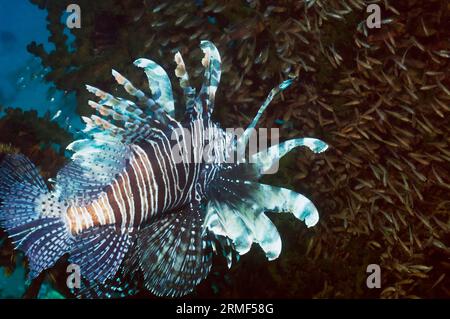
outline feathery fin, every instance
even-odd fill
[[[89,281],[94,283],[103,283],[108,279],[113,278],[121,265],[123,260],[129,249],[132,242],[132,236],[127,231],[123,232],[118,232],[114,226],[102,226],[89,229],[76,236],[73,248],[70,253],[69,262],[76,264],[80,267],[81,275]]]
[[[165,214],[158,220],[139,231],[136,249],[140,267],[143,273],[145,287],[158,296],[167,296],[178,297],[190,293],[207,275],[211,267],[211,258],[212,250],[210,241],[206,238],[202,228],[204,214],[199,206],[190,204],[179,211]]]
[[[202,114],[202,109],[197,108],[202,106],[200,105],[196,105],[195,100],[196,90],[190,86],[189,78],[181,53],[177,52],[174,58],[177,65],[175,72],[176,77],[179,78],[180,87],[183,89],[186,102],[186,114],[189,120],[194,120],[197,116]]]
[[[2,204],[0,208],[0,226],[6,230],[15,247],[23,251],[28,258],[30,269],[29,275],[31,279],[35,278],[44,270],[52,267],[61,256],[70,250],[71,242],[71,237],[65,224],[62,219],[62,214],[65,206],[61,204],[57,193],[50,193],[36,167],[24,156],[20,154],[7,154],[0,165],[0,197]]]
[[[304,146],[308,147],[312,152],[317,153],[321,153],[327,150],[328,146],[326,143],[318,139],[312,138],[296,138],[284,142],[277,145],[272,146],[268,149],[257,153],[252,155],[249,162],[256,165],[259,171],[259,174],[263,174],[270,170],[270,169],[274,164],[277,161],[292,150],[297,147]]]

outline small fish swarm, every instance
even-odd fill
[[[302,230],[285,217],[273,218],[278,225],[291,230],[282,241],[287,244],[279,260],[266,264],[257,252],[244,256],[225,283],[219,282],[219,276],[212,275],[198,290],[197,296],[210,296],[213,292],[220,297],[414,298],[450,297],[450,164],[450,41],[450,4],[443,0],[394,0],[223,1],[67,0],[50,1],[30,0],[48,13],[48,27],[55,50],[47,53],[41,44],[29,44],[29,51],[42,59],[44,65],[52,70],[47,76],[59,89],[78,92],[79,114],[90,114],[84,84],[95,83],[104,90],[113,88],[109,69],[114,68],[125,74],[135,74],[129,79],[144,88],[145,79],[129,65],[137,57],[150,57],[168,70],[174,69],[173,54],[180,50],[193,77],[201,74],[199,42],[206,39],[216,43],[223,58],[223,77],[216,101],[222,111],[218,117],[225,127],[245,127],[270,89],[291,75],[297,75],[301,81],[275,102],[265,117],[261,127],[283,126],[282,137],[313,136],[326,141],[332,148],[320,156],[301,149],[281,162],[280,173],[266,178],[301,192],[317,203],[321,216],[320,224],[312,230]],[[82,8],[82,28],[72,30],[76,38],[70,51],[60,18],[67,5],[76,2]],[[368,289],[366,284],[368,264],[380,264],[382,273],[381,289]],[[381,7],[381,28],[367,28],[367,6],[372,3]]]

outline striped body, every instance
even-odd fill
[[[67,209],[67,223],[72,234],[75,235],[93,227],[109,225],[113,225],[123,232],[137,230],[143,225],[147,224],[154,217],[182,206],[193,201],[201,202],[205,197],[205,192],[208,184],[214,177],[222,165],[217,158],[215,163],[208,164],[203,157],[206,145],[210,145],[216,153],[224,153],[226,140],[224,131],[218,128],[210,119],[189,122],[184,129],[178,122],[174,121],[168,133],[161,131],[152,131],[152,139],[130,147],[132,151],[122,172],[99,194],[98,198],[85,205],[72,204]],[[186,150],[187,145],[182,143],[191,138],[191,149],[183,153],[181,162],[177,158],[174,149]],[[175,132],[182,136],[177,137],[173,135],[175,125],[180,129]]]

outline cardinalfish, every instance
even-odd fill
[[[159,296],[179,297],[190,293],[208,274],[211,268],[213,253],[225,255],[229,268],[237,258],[249,251],[253,243],[258,243],[270,261],[280,256],[282,244],[278,230],[264,212],[290,212],[309,227],[316,225],[319,218],[317,209],[308,198],[291,190],[259,183],[259,178],[270,169],[275,162],[295,147],[306,146],[317,154],[327,149],[327,143],[313,138],[298,138],[285,141],[253,154],[250,161],[233,162],[228,160],[235,150],[246,147],[250,139],[250,133],[273,98],[292,83],[294,79],[289,79],[272,90],[253,121],[239,138],[229,138],[227,132],[211,119],[214,108],[214,99],[221,77],[221,59],[217,49],[210,41],[202,41],[204,80],[199,93],[191,86],[183,60],[179,52],[175,56],[176,67],[175,73],[184,92],[185,106],[184,117],[180,120],[175,119],[175,106],[170,80],[163,68],[151,60],[138,58],[133,64],[143,69],[148,79],[151,98],[116,71],[111,72],[115,79],[132,97],[133,101],[116,97],[95,87],[87,86],[88,90],[98,97],[99,102],[88,102],[99,113],[83,118],[85,125],[82,138],[71,143],[67,148],[72,154],[69,163],[59,171],[50,190],[31,161],[21,154],[7,154],[0,166],[0,222],[16,248],[24,252],[28,258],[31,280],[53,266],[62,256],[67,254],[69,262],[78,266],[83,283],[81,289],[74,289],[75,294],[82,297],[106,297],[125,296],[142,287]],[[173,149],[186,149],[188,137],[186,132],[190,132],[193,143],[189,146],[191,157],[181,155],[182,160],[177,160]],[[208,147],[210,152],[221,155],[211,161],[202,156]],[[205,137],[214,131],[214,137],[207,145]]]

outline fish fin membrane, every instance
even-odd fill
[[[60,257],[70,250],[72,240],[69,232],[61,217],[61,210],[65,208],[60,205],[57,198],[51,194],[35,166],[24,156],[19,154],[11,154],[6,156],[0,165],[0,192],[1,196],[0,217],[0,224],[7,232],[15,247],[25,253],[29,261],[30,271],[29,275],[32,279],[36,277],[44,270],[52,267]]]
[[[211,268],[212,260],[212,246],[208,236],[204,231],[203,227],[204,213],[201,207],[190,203],[177,212],[168,213],[155,222],[140,230],[137,238],[136,255],[141,270],[143,274],[145,287],[157,296],[179,297],[190,293],[202,280],[206,278]]]
[[[108,279],[103,283],[97,282],[91,282],[82,277],[80,289],[73,289],[70,291],[80,299],[100,299],[123,298],[134,295],[138,292],[139,282],[141,279],[138,272],[125,272],[122,267],[114,278]]]
[[[76,236],[73,244],[73,248],[70,252],[69,262],[80,266],[80,275],[88,281],[92,287],[98,284],[103,284],[109,279],[113,279],[117,273],[127,253],[132,245],[134,237],[131,233],[127,231],[123,232],[117,229],[113,226],[102,226],[89,229]]]
[[[248,181],[230,180],[223,178],[218,182],[213,184],[209,195],[211,199],[208,204],[205,222],[206,227],[217,236],[224,236],[230,238],[235,250],[242,255],[250,250],[252,243],[258,243],[261,247],[269,260],[277,259],[281,251],[282,243],[278,232],[275,226],[265,214],[265,212],[290,212],[298,219],[305,222],[308,228],[318,223],[319,217],[317,209],[311,201],[303,195],[287,189]]]
[[[87,200],[91,198],[96,198],[106,185],[110,184],[117,174],[121,172],[125,166],[131,152],[130,147],[114,139],[84,139],[75,141],[68,146],[67,149],[74,152],[71,158],[72,161],[59,171],[57,178],[56,188],[63,198],[71,199],[76,198],[83,198],[83,200]]]

